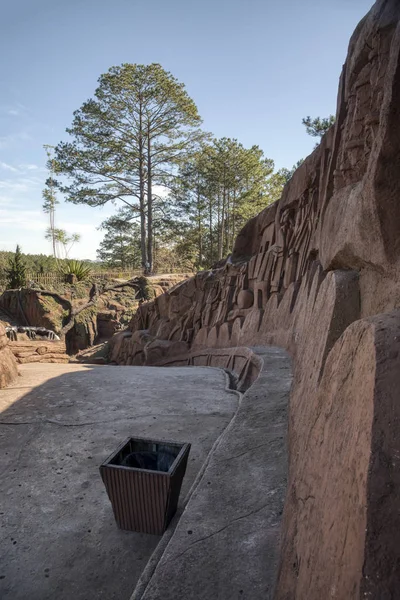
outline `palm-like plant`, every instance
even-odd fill
[[[60,271],[65,277],[73,275],[75,276],[77,281],[82,281],[88,278],[91,272],[91,268],[82,261],[72,259],[68,259],[59,263],[59,267]]]

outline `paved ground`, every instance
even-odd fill
[[[214,442],[230,421],[237,406],[237,394],[225,390],[225,374],[220,370],[199,368],[97,367],[80,365],[34,364],[21,366],[22,376],[12,388],[0,391],[0,578],[0,599],[5,600],[113,600],[128,600],[145,565],[160,539],[155,536],[119,531],[114,522],[111,508],[97,468],[122,440],[132,434],[188,441],[193,444],[180,498],[185,496]]]
[[[277,348],[254,348],[263,359],[264,366],[258,378],[245,394],[236,414],[211,455],[203,476],[193,493],[171,537],[167,533],[156,550],[131,600],[269,600],[273,598],[278,566],[281,520],[286,489],[287,467],[287,446],[286,439],[288,402],[292,378],[290,359],[286,352]]]

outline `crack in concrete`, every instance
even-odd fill
[[[52,424],[64,427],[81,427],[93,425],[112,423],[116,423],[121,421],[138,420],[151,417],[160,417],[186,418],[185,415],[170,413],[166,414],[162,413],[149,413],[151,414],[138,415],[130,417],[126,417],[106,420],[77,423],[66,423],[64,422],[46,419],[35,421],[24,421],[14,422],[0,421],[0,426],[3,425],[17,426],[22,425]],[[197,416],[203,418],[225,417],[226,413],[215,413],[207,415],[203,414],[193,415],[195,417]]]
[[[220,533],[228,528],[233,524],[241,520],[258,513],[267,507],[269,503],[266,503],[261,507],[241,516],[234,519],[229,523],[223,527],[216,531],[206,536],[195,541],[182,552],[181,553],[170,558],[167,558],[165,562],[169,562],[172,560],[177,560],[182,556],[189,550],[199,543],[211,538]]]
[[[216,461],[217,464],[223,462],[232,460],[240,457],[253,451],[276,442],[278,440],[269,440],[268,442],[264,442],[264,443],[248,449],[237,455],[232,456],[222,459]]]

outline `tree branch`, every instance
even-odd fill
[[[96,305],[101,296],[111,291],[117,291],[124,287],[130,287],[138,291],[140,290],[140,285],[133,280],[131,280],[118,284],[111,284],[102,288],[101,289],[97,283],[93,283],[92,287],[89,293],[89,300],[84,303],[77,306],[73,306],[72,302],[65,297],[55,292],[47,290],[38,290],[38,295],[43,295],[52,297],[59,302],[62,306],[67,308],[69,312],[66,324],[61,328],[60,333],[62,339],[65,339],[66,334],[74,327],[76,318],[81,313],[91,307]]]

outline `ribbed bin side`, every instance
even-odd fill
[[[169,490],[168,505],[166,510],[165,519],[165,528],[166,528],[174,515],[176,511],[177,507],[182,484],[183,480],[186,470],[189,453],[190,449],[190,445],[188,445],[185,450],[185,452],[180,461],[177,467],[171,477]]]
[[[165,531],[165,515],[167,507],[170,479],[168,475],[124,468],[106,465],[101,467],[101,475],[114,511],[115,520],[121,529],[160,535]]]

